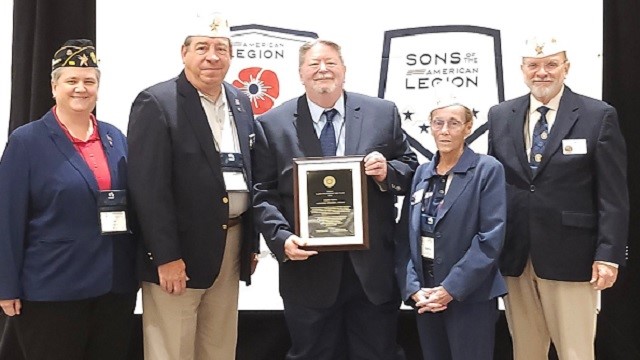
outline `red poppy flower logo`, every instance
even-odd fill
[[[233,85],[245,93],[250,99],[252,105],[253,113],[257,115],[263,114],[274,106],[274,101],[279,97],[279,81],[277,76],[273,71],[257,67],[250,67],[240,71],[238,75],[238,79],[233,81]]]

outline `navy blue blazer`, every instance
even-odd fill
[[[627,160],[625,142],[619,127],[616,110],[605,102],[577,94],[565,86],[554,125],[550,130],[542,161],[535,174],[531,172],[526,155],[524,127],[530,100],[529,94],[492,107],[488,113],[489,135],[489,153],[503,164],[506,176],[508,207],[508,222],[504,248],[501,257],[501,271],[506,276],[520,276],[529,258],[537,275],[545,279],[565,281],[589,281],[592,274],[592,265],[595,260],[624,264],[629,222],[629,201],[626,177]],[[586,153],[567,153],[563,140],[586,141]]]
[[[306,95],[290,100],[262,115],[257,119],[256,134],[256,149],[253,166],[255,189],[254,202],[257,226],[280,263],[279,276],[280,293],[283,299],[303,304],[310,307],[327,307],[334,303],[338,294],[344,260],[344,252],[322,252],[303,261],[284,261],[284,242],[294,231],[294,209],[293,158],[322,156],[320,142],[314,130]],[[370,301],[376,304],[399,300],[394,273],[394,251],[393,234],[395,227],[395,196],[406,194],[417,163],[416,156],[411,149],[401,128],[397,108],[392,102],[355,93],[345,92],[345,155],[364,155],[377,150],[388,160],[387,191],[382,193],[375,181],[368,176],[369,250],[348,252],[355,270]]]
[[[211,287],[218,275],[223,258],[229,215],[228,197],[222,172],[220,154],[216,149],[212,132],[200,100],[199,93],[182,72],[179,76],[152,86],[139,93],[132,106],[128,128],[129,156],[129,172],[131,195],[141,229],[141,244],[139,258],[140,280],[158,283],[157,266],[183,258],[188,276],[187,287],[202,289]],[[246,175],[251,190],[251,157],[254,132],[253,127],[254,121],[250,100],[246,95],[228,83],[223,83],[227,98],[227,103],[233,114]],[[259,237],[253,225],[251,206],[242,216],[242,239],[240,261],[240,279],[249,285],[252,254],[259,251]]]
[[[436,284],[441,284],[452,296],[455,300],[468,302],[488,300],[506,294],[506,286],[498,268],[498,261],[505,235],[506,219],[506,203],[504,169],[493,157],[474,153],[470,148],[465,147],[464,153],[449,174],[453,177],[437,215],[435,223],[435,237],[434,279]],[[403,300],[411,304],[411,295],[426,285],[422,265],[420,220],[423,195],[428,189],[429,179],[436,174],[435,168],[439,154],[434,161],[420,165],[413,180],[410,196],[405,197],[402,218],[399,224],[400,228],[396,235],[397,248],[396,255],[396,272]]]
[[[85,299],[111,292],[122,293],[136,291],[135,262],[136,243],[132,235],[101,235],[98,216],[97,197],[99,190],[94,174],[58,124],[53,113],[50,111],[40,119],[16,129],[10,136],[0,164],[0,266],[0,299],[21,299],[35,301],[59,301]],[[98,129],[111,174],[112,189],[127,189],[126,155],[127,146],[125,137],[115,126],[98,121]]]

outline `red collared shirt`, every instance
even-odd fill
[[[93,124],[93,132],[86,141],[78,139],[71,135],[71,134],[63,123],[59,119],[57,115],[55,106],[53,107],[53,113],[58,123],[64,132],[85,161],[93,173],[97,181],[100,190],[111,190],[111,178],[108,164],[98,130],[98,124],[96,118],[90,113],[90,117]]]

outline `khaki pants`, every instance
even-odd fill
[[[572,282],[548,280],[537,277],[529,260],[522,275],[518,277],[505,277],[509,294],[505,297],[506,315],[513,342],[514,360],[547,360],[551,340],[555,347],[560,360],[591,360],[595,359],[594,350],[594,345],[596,322],[597,291],[593,289],[591,284],[587,282]]]
[[[211,287],[207,289],[188,289],[183,295],[174,295],[166,293],[157,284],[145,282],[142,285],[143,313],[144,354],[145,360],[211,360],[215,359],[226,360],[235,359],[237,336],[239,278],[240,259],[241,226],[234,226],[229,229],[220,273]]]

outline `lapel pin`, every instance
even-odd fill
[[[240,103],[239,99],[235,98],[234,100],[236,107],[236,108],[238,112],[242,112],[243,111]]]
[[[105,135],[107,136],[107,139],[109,143],[110,147],[113,147],[113,141],[110,135],[109,134]]]

